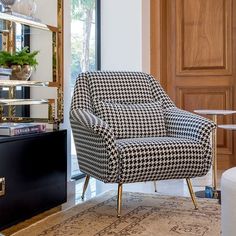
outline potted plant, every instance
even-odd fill
[[[3,68],[8,68],[12,69],[12,74],[11,79],[22,80],[28,80],[32,74],[33,70],[34,69],[35,69],[38,64],[36,57],[36,55],[40,52],[38,51],[29,52],[29,48],[25,46],[22,50],[11,53],[4,51],[0,51],[0,66],[5,67]]]

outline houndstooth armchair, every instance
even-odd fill
[[[212,161],[212,150],[210,142],[211,131],[217,127],[212,121],[186,111],[181,110],[176,107],[159,84],[151,75],[139,72],[87,72],[79,75],[75,87],[71,105],[70,120],[74,138],[80,170],[87,175],[85,180],[82,199],[86,190],[90,176],[107,183],[118,183],[117,217],[121,215],[122,184],[146,181],[153,181],[169,179],[186,179],[193,202],[197,210],[197,205],[190,180],[190,178],[203,176],[208,172]]]

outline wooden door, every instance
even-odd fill
[[[161,83],[178,107],[192,112],[196,109],[236,109],[236,95],[235,91],[236,77],[236,0],[151,0],[151,71],[156,77],[160,77]],[[236,159],[233,152],[233,136],[232,132],[218,129],[218,162],[220,170],[228,168],[236,163]],[[218,119],[218,124],[236,123],[236,119],[231,116],[225,116]]]

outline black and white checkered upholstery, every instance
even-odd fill
[[[212,131],[217,126],[211,121],[191,113],[178,109],[166,94],[158,82],[150,75],[139,72],[87,72],[79,75],[75,87],[71,105],[70,118],[80,169],[83,172],[105,182],[113,183],[116,182],[124,183],[168,179],[190,178],[205,175],[211,166],[212,153],[210,142],[210,135]],[[164,119],[165,125],[159,125],[160,118]],[[138,121],[135,126],[132,117],[135,119],[138,117]],[[158,104],[159,108],[155,111],[159,114],[154,114],[154,110]],[[155,115],[159,120],[152,122]],[[153,118],[145,120],[145,116]],[[127,115],[127,119],[123,118]]]
[[[71,125],[73,132],[74,140],[76,145],[76,149],[79,163],[81,171],[97,178],[106,182],[116,182],[118,178],[118,164],[119,160],[118,155],[118,150],[116,146],[115,141],[114,135],[107,123],[98,118],[88,111],[80,109],[76,109],[71,111]]]
[[[130,104],[123,104],[111,102],[105,102],[101,101],[96,103],[97,107],[95,109],[96,114],[103,120],[108,123],[114,134],[116,139],[123,138],[151,137],[160,136],[166,136],[166,131],[163,111],[159,102],[146,103]]]
[[[150,82],[146,74],[137,72],[94,72],[89,74],[89,78],[88,78],[91,95],[91,99],[95,104],[97,100],[98,101],[110,101],[119,103],[134,104],[140,103],[151,102],[155,100],[152,94]]]
[[[155,137],[151,138],[123,139],[116,140],[116,142],[120,156],[120,180],[125,183],[134,182],[158,180],[185,178],[189,178],[203,175],[205,172],[205,166],[204,151],[200,143],[189,139],[166,137]]]

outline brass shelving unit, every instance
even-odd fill
[[[63,0],[57,0],[57,16],[58,26],[56,27],[52,26],[33,20],[15,15],[14,14],[0,13],[0,20],[3,20],[6,26],[6,29],[2,30],[1,29],[3,50],[11,52],[15,51],[15,24],[17,23],[28,26],[38,29],[51,32],[52,36],[52,77],[51,81],[32,81],[10,80],[0,80],[0,87],[8,88],[8,99],[0,99],[0,122],[44,122],[52,124],[55,129],[59,129],[59,124],[63,122]],[[54,99],[48,99],[44,98],[40,99],[15,99],[15,93],[16,87],[20,87],[42,87],[55,88],[57,91],[57,97]],[[48,104],[48,118],[15,117],[14,107],[20,105],[40,105],[43,104]],[[8,106],[8,115],[3,115],[3,106]]]

